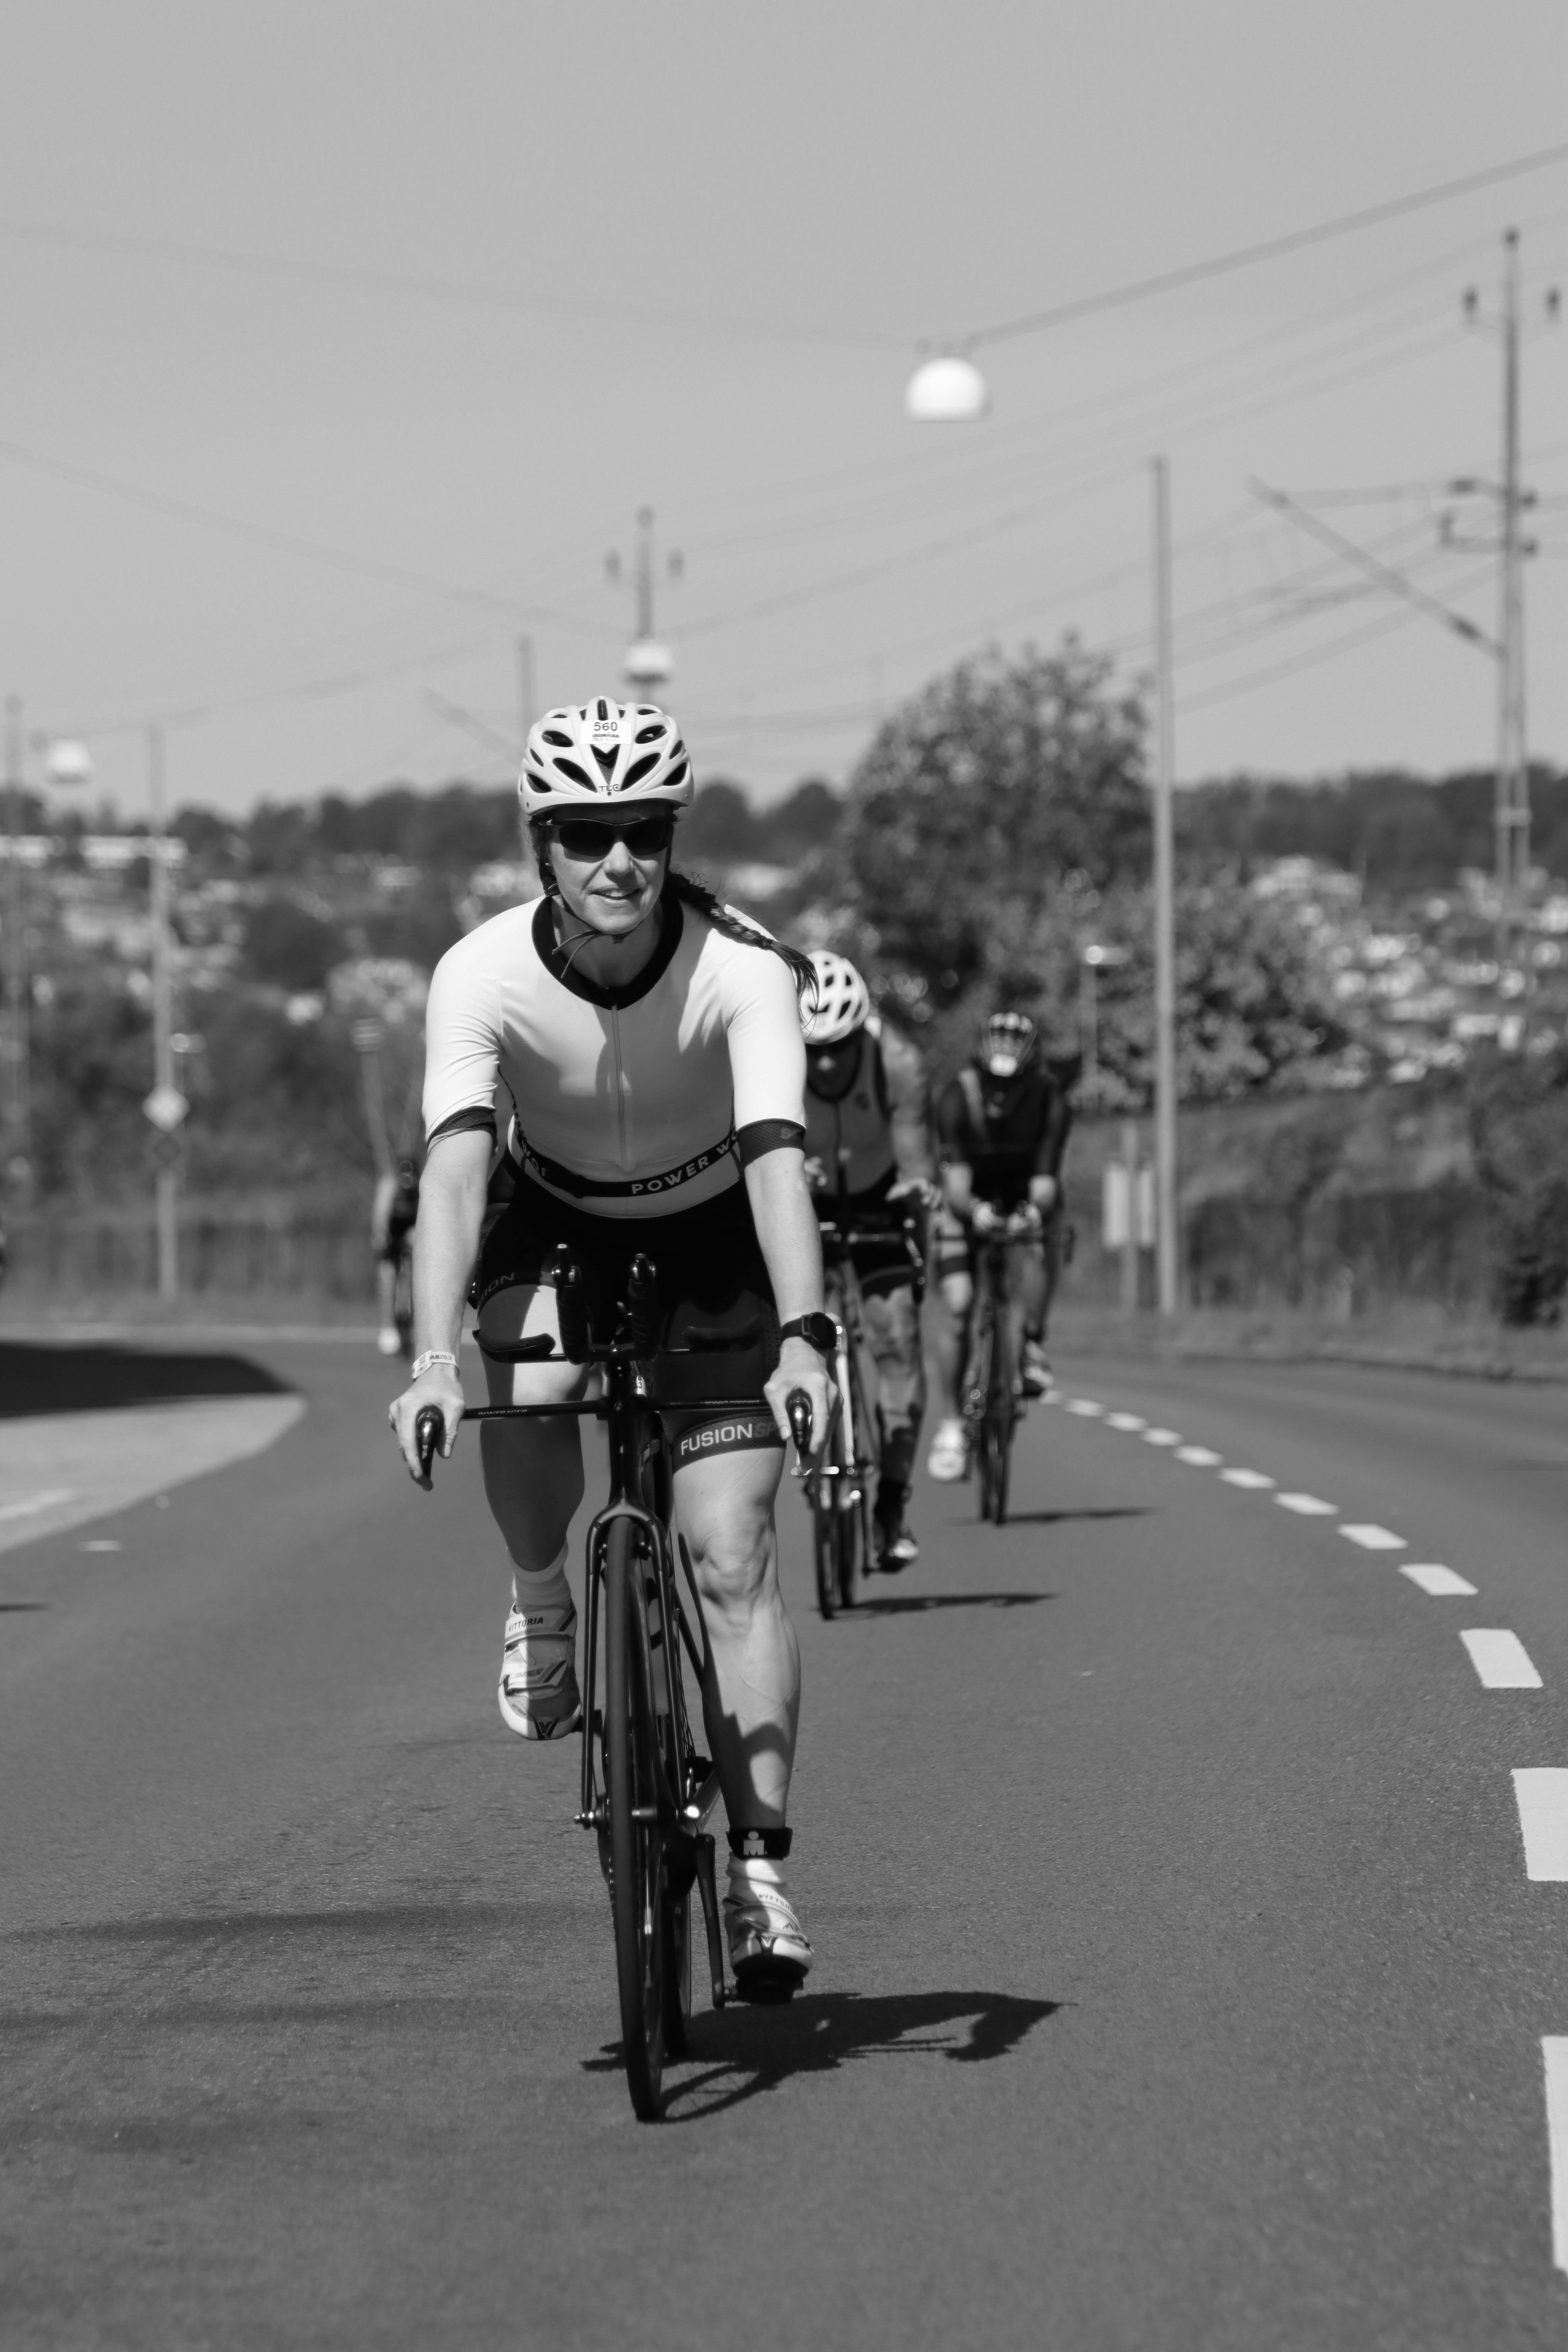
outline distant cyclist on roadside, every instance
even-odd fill
[[[879,1569],[896,1574],[918,1558],[918,1544],[908,1524],[907,1508],[926,1392],[920,1322],[920,1286],[902,1229],[910,1208],[924,1209],[935,1175],[930,1097],[923,1059],[915,1047],[874,1014],[865,982],[851,961],[821,950],[811,957],[816,990],[803,1012],[806,1048],[806,1172],[820,1218],[850,1227],[886,1227],[888,1239],[860,1244],[853,1255],[864,1305],[866,1332],[879,1376],[879,1478],[875,1510]]]
[[[773,1508],[788,1436],[787,1397],[804,1389],[818,1433],[829,1427],[835,1328],[823,1311],[822,1247],[804,1171],[804,1051],[799,1005],[810,966],[671,866],[676,822],[693,798],[692,767],[676,723],[663,709],[600,699],[551,711],[531,730],[519,788],[544,895],[489,919],[448,950],[433,977],[426,1014],[424,1110],[428,1139],[416,1259],[416,1348],[409,1385],[389,1412],[405,1463],[421,1479],[415,1425],[424,1407],[438,1409],[449,1455],[466,1407],[458,1360],[466,1294],[478,1306],[479,1340],[501,1350],[532,1339],[554,1342],[549,1360],[486,1359],[492,1402],[538,1404],[583,1397],[589,1371],[561,1355],[553,1265],[563,1244],[595,1299],[623,1298],[631,1260],[644,1251],[656,1262],[661,1328],[652,1369],[674,1457],[675,1504],[706,1622],[703,1710],[728,1812],[731,1848],[724,1912],[732,1970],[743,1998],[786,1998],[809,1972],[813,1953],[785,1886],[786,1811],[800,1708],[799,1649],[779,1591]],[[510,1557],[513,1601],[505,1624],[499,1698],[504,1722],[526,1739],[564,1738],[583,1723],[566,1536],[584,1490],[576,1419],[484,1423],[479,1445],[487,1497]]]
[[[397,1278],[418,1214],[420,1177],[418,1161],[410,1155],[400,1156],[394,1169],[378,1176],[373,1197],[372,1218],[372,1244],[376,1257],[380,1327],[377,1342],[380,1352],[389,1356],[400,1352],[405,1341],[397,1321]]]
[[[1051,1383],[1044,1346],[1047,1315],[1061,1265],[1064,1230],[1060,1168],[1072,1116],[1065,1085],[1043,1065],[1037,1029],[1026,1014],[1011,1010],[994,1014],[983,1024],[974,1055],[943,1090],[936,1109],[942,1201],[936,1221],[933,1247],[941,1307],[936,1353],[943,1417],[935,1432],[927,1466],[932,1478],[950,1483],[965,1475],[968,1447],[960,1401],[973,1294],[973,1243],[994,1230],[997,1219],[1021,1208],[1030,1213],[1036,1230],[1017,1244],[1024,1321],[1019,1376],[1026,1395],[1042,1395]]]

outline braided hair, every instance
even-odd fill
[[[717,930],[735,942],[776,953],[790,971],[799,996],[804,1000],[808,990],[815,992],[816,980],[812,963],[805,954],[732,912],[704,883],[679,871],[668,865],[661,897],[694,908]],[[528,823],[530,843],[546,895],[558,898],[560,894],[550,856],[547,819],[531,818]]]

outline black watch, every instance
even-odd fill
[[[804,1338],[826,1359],[831,1360],[837,1351],[837,1328],[833,1318],[823,1311],[817,1310],[793,1318],[780,1327],[780,1340],[796,1337]]]

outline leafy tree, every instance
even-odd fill
[[[1493,1276],[1494,1297],[1503,1321],[1518,1325],[1558,1322],[1568,1290],[1568,1049],[1543,1058],[1492,1054],[1474,1064],[1468,1077],[1468,1120],[1473,1158],[1495,1212],[1497,1240]]]
[[[742,788],[725,779],[716,779],[701,786],[679,827],[679,854],[685,860],[710,859],[718,863],[739,862],[765,856],[759,822]]]
[[[268,898],[250,911],[245,927],[244,953],[246,966],[254,979],[293,992],[311,992],[322,988],[328,972],[346,953],[345,937],[339,926],[282,896]]]
[[[1112,663],[1069,636],[1054,655],[1027,651],[1011,662],[995,649],[937,678],[883,725],[851,780],[845,855],[857,912],[888,961],[921,979],[935,1004],[952,1004],[984,971],[999,920],[1030,929],[1069,872],[1099,887],[1147,867],[1150,821],[1143,779],[1144,716],[1137,696],[1112,688]]]

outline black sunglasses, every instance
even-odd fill
[[[621,840],[633,858],[647,858],[659,855],[671,845],[674,818],[667,810],[636,817],[621,816],[552,820],[551,832],[567,856],[577,860],[598,860],[607,855],[612,842]]]

